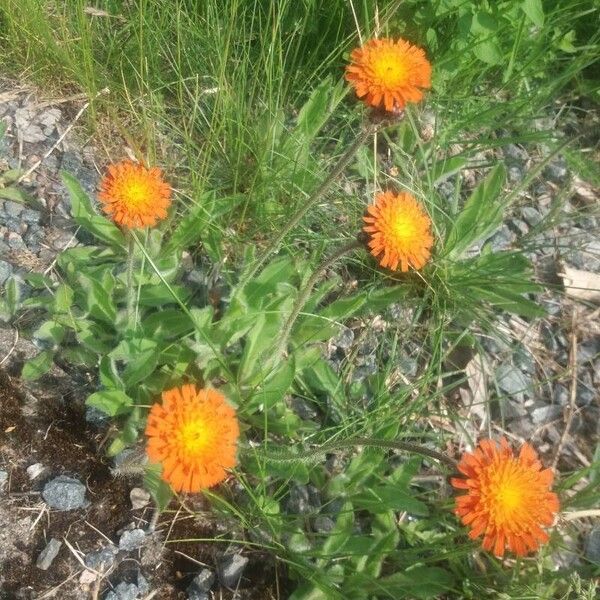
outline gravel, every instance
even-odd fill
[[[110,591],[104,596],[104,600],[135,600],[140,596],[140,591],[137,585],[130,583],[121,582],[111,591]]]
[[[39,555],[37,559],[36,564],[37,568],[44,570],[48,570],[54,560],[58,554],[62,544],[61,542],[54,538],[52,538],[48,543],[44,549]]]
[[[8,472],[4,470],[0,470],[0,491],[2,491],[8,480]]]
[[[188,598],[200,598],[207,595],[214,583],[215,579],[215,575],[210,569],[202,569],[193,579],[187,589]]]
[[[125,531],[121,536],[119,540],[119,549],[123,551],[132,551],[137,549],[141,547],[144,543],[146,535],[142,529],[134,529]]]
[[[101,548],[100,550],[90,552],[84,556],[84,562],[86,566],[97,571],[103,572],[108,570],[112,565],[118,552],[117,548],[113,545],[112,545]]]
[[[61,511],[73,510],[83,508],[87,503],[85,498],[86,488],[79,480],[65,476],[59,476],[47,483],[44,487],[42,493],[42,497],[49,507]]]
[[[238,586],[245,568],[250,559],[244,557],[240,554],[234,553],[236,554],[226,554],[218,561],[217,570],[220,583],[224,586],[231,589],[236,589]]]
[[[596,527],[590,531],[586,537],[584,546],[585,548],[585,556],[589,561],[600,564],[600,527]]]

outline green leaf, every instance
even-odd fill
[[[145,332],[148,337],[155,337],[164,339],[177,338],[184,336],[194,331],[195,325],[191,318],[180,309],[172,308],[168,308],[152,314],[142,321],[142,326]]]
[[[51,350],[47,350],[42,352],[26,362],[23,367],[21,375],[24,380],[28,381],[32,381],[37,379],[49,371],[53,363],[54,352]]]
[[[73,303],[74,293],[71,287],[65,284],[60,284],[57,288],[55,292],[54,299],[54,308],[57,313],[68,313]]]
[[[14,202],[18,203],[23,204],[27,203],[28,199],[27,194],[23,191],[17,188],[13,187],[0,187],[0,199],[5,199]]]
[[[126,247],[126,241],[122,232],[109,220],[95,212],[92,206],[92,202],[79,183],[73,176],[63,170],[61,174],[63,182],[69,193],[71,201],[71,210],[73,218],[75,222],[100,240],[113,246],[123,249]]]
[[[51,278],[40,273],[28,273],[24,275],[24,280],[35,289],[47,289],[53,287],[53,282]]]
[[[447,159],[436,161],[431,168],[431,178],[434,185],[435,185],[441,182],[460,171],[467,163],[467,158],[460,156],[456,156]]]
[[[21,296],[21,289],[18,281],[15,276],[11,276],[5,283],[5,296],[8,312],[11,317],[15,315],[19,307]]]
[[[290,389],[295,377],[295,365],[293,357],[282,363],[272,375],[261,384],[244,406],[244,412],[248,411],[252,412],[260,407],[264,410],[268,410],[273,406],[282,401]]]
[[[168,287],[162,283],[157,285],[144,285],[141,289],[138,303],[142,306],[161,307],[166,304],[178,304]],[[179,285],[170,285],[171,289],[178,299],[183,303],[187,302],[191,296],[192,292],[186,287]]]
[[[56,344],[60,344],[63,339],[65,334],[65,327],[53,320],[48,320],[41,324],[39,328],[33,333],[33,338],[41,340],[50,341]]]
[[[370,583],[365,580],[364,584],[371,593],[381,593],[382,591],[389,596],[399,600],[403,598],[417,598],[421,600],[433,600],[453,588],[455,583],[453,575],[446,570],[436,567],[419,566],[414,568],[387,576]]]
[[[534,24],[539,27],[542,27],[544,23],[544,12],[542,0],[524,0],[521,5],[521,7],[524,12],[531,21]]]
[[[499,65],[503,60],[503,55],[498,45],[493,40],[487,40],[474,44],[473,51],[475,56],[483,62],[490,65]]]
[[[505,180],[506,172],[504,164],[498,164],[475,189],[449,231],[444,250],[451,257],[456,258],[476,242],[486,238],[502,223],[503,207],[497,200]]]
[[[174,494],[170,486],[161,478],[162,466],[155,464],[150,464],[146,466],[144,480],[144,486],[152,497],[159,511],[163,511],[166,509],[174,495]]]
[[[81,305],[87,310],[88,314],[97,319],[104,321],[113,326],[116,318],[116,307],[113,299],[114,279],[111,273],[105,271],[103,279],[99,279],[83,272],[79,272],[77,278],[80,288],[78,292],[81,297]]]
[[[133,403],[133,400],[126,394],[119,390],[104,390],[90,395],[86,401],[87,405],[94,407],[112,417],[117,416],[115,415],[126,413]]]
[[[363,491],[352,496],[351,499],[355,507],[359,509],[365,509],[375,514],[385,512],[388,510],[399,511],[405,511],[412,514],[420,516],[427,516],[429,512],[427,505],[415,498],[410,493],[404,486],[387,483],[389,484],[370,486]]]

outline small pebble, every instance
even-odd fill
[[[585,554],[586,558],[592,562],[600,564],[600,527],[595,527],[590,531],[586,537],[585,544]]]
[[[44,465],[40,463],[36,463],[29,466],[26,470],[28,476],[30,480],[33,480],[42,474],[45,470]]]
[[[54,538],[52,538],[48,543],[44,549],[39,555],[37,559],[36,564],[37,568],[43,570],[47,570],[51,565],[53,561],[57,556],[59,551],[62,544],[61,542]]]
[[[193,579],[187,589],[188,597],[191,597],[193,593],[202,594],[209,592],[215,580],[215,575],[210,569],[202,569]]]
[[[136,600],[140,594],[138,586],[132,583],[120,582],[112,591],[108,592],[104,598],[104,600]]]
[[[148,505],[151,498],[149,492],[148,492],[142,488],[136,488],[131,489],[130,495],[130,499],[132,506],[132,510],[141,509]]]
[[[107,570],[114,563],[115,557],[118,551],[116,547],[112,545],[110,545],[99,550],[90,552],[84,556],[84,564],[91,569],[102,572]]]
[[[0,489],[1,491],[6,484],[8,480],[8,472],[4,471],[5,470],[0,470]]]
[[[235,554],[229,554],[222,556],[217,565],[217,571],[220,583],[224,586],[231,589],[236,589],[238,586],[245,568],[249,561],[249,559],[237,553]]]
[[[119,549],[125,551],[132,551],[141,547],[145,540],[145,532],[141,529],[126,530],[121,536],[119,540]]]
[[[79,509],[86,505],[85,495],[86,487],[79,480],[66,476],[59,476],[47,483],[44,487],[42,493],[43,498],[50,508],[63,511]]]

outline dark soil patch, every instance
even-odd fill
[[[17,389],[7,374],[0,369],[0,467],[8,472],[9,480],[0,496],[0,526],[15,522],[15,531],[0,532],[0,600],[52,597],[67,600],[91,597],[93,585],[86,588],[79,580],[84,569],[66,545],[65,540],[82,556],[108,544],[106,537],[117,545],[120,531],[132,522],[144,529],[151,516],[151,508],[132,510],[128,494],[140,481],[113,476],[110,462],[99,448],[105,432],[91,432],[80,403],[59,393],[56,398],[31,405]],[[182,511],[161,515],[155,536],[147,540],[141,551],[118,554],[118,566],[101,581],[100,598],[114,585],[122,581],[136,582],[139,570],[148,581],[156,600],[184,599],[185,589],[204,564],[214,570],[218,558],[227,549],[226,544],[176,540],[214,539],[218,537],[216,522]],[[281,580],[276,592],[277,575],[273,558],[263,553],[250,554],[237,599],[264,600],[284,597]],[[89,506],[84,509],[64,512],[48,510],[39,493],[47,481],[61,474],[75,477],[86,484]],[[42,571],[34,565],[38,556],[52,537],[64,542],[49,571]],[[41,463],[46,469],[31,482],[25,469],[35,463]],[[206,510],[201,495],[187,499],[188,508]],[[220,599],[234,598],[229,590],[221,590]],[[55,587],[54,596],[46,595]]]

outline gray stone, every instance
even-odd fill
[[[508,177],[509,181],[514,183],[518,182],[523,179],[524,174],[524,170],[520,166],[514,165],[510,165],[507,170],[508,172]]]
[[[144,596],[148,594],[150,590],[150,585],[146,579],[139,570],[138,572],[137,583],[138,588],[140,596]]]
[[[316,532],[323,533],[330,533],[335,527],[335,522],[329,516],[323,515],[319,515],[315,517],[313,524],[313,528]]]
[[[510,230],[506,224],[503,224],[489,239],[488,241],[493,251],[497,252],[509,249],[512,245],[516,239],[515,234]]]
[[[136,510],[141,509],[148,505],[150,503],[151,497],[149,493],[145,490],[141,488],[136,487],[131,490],[130,495],[130,500],[132,505],[132,509]]]
[[[36,562],[36,567],[42,570],[47,570],[51,565],[53,561],[57,556],[59,551],[62,544],[61,542],[54,538],[52,538],[48,543],[44,549],[39,555]]]
[[[65,476],[59,476],[47,483],[44,487],[42,493],[43,498],[50,508],[63,511],[79,509],[86,505],[85,495],[86,489],[85,485],[76,479]]]
[[[295,485],[290,488],[289,497],[286,504],[287,511],[292,514],[306,514],[311,512],[312,508],[310,504],[310,499],[307,487],[305,486]]]
[[[0,470],[0,491],[3,489],[6,484],[8,480],[8,472],[4,470]]]
[[[316,410],[307,401],[302,398],[295,396],[291,397],[291,404],[292,408],[302,420],[316,420],[318,414]]]
[[[587,535],[585,541],[585,557],[592,562],[596,563],[600,563],[600,527],[597,526],[590,531]]]
[[[502,148],[503,153],[505,157],[509,160],[513,162],[519,162],[523,163],[527,161],[529,157],[527,152],[522,148],[514,144],[508,144]]]
[[[194,592],[198,594],[209,592],[215,580],[215,576],[213,572],[208,569],[202,569],[193,579],[187,589],[188,597]]]
[[[240,582],[244,570],[249,561],[249,559],[237,553],[235,554],[229,554],[222,556],[217,565],[217,571],[220,583],[224,586],[231,589],[236,589]]]
[[[599,338],[595,338],[582,342],[578,345],[577,354],[577,360],[578,364],[593,361],[600,353],[600,336]]]
[[[4,260],[0,260],[0,286],[3,285],[12,274],[13,272],[13,268],[11,264]]]
[[[4,211],[8,217],[17,218],[21,215],[22,211],[23,213],[24,207],[22,203],[17,202],[5,200],[4,203]]]
[[[35,118],[35,112],[28,108],[20,108],[15,111],[15,124],[21,135],[24,142],[33,143],[42,142],[46,140],[46,136],[39,125],[33,122]]]
[[[121,582],[111,591],[106,594],[103,600],[136,600],[140,593],[138,586],[132,583]]]
[[[40,476],[45,470],[44,465],[40,463],[36,463],[29,466],[26,470],[28,476],[30,480],[32,480]]]
[[[21,216],[22,221],[28,224],[38,224],[41,217],[40,212],[32,209],[26,209],[22,211]]]
[[[353,330],[349,328],[344,326],[336,337],[332,339],[332,344],[339,348],[345,350],[349,349],[352,345],[354,340],[354,334]]]
[[[535,425],[539,425],[547,423],[554,420],[558,418],[562,415],[563,411],[563,407],[556,405],[548,405],[540,407],[533,410],[531,414],[532,419]]]
[[[126,530],[121,536],[119,540],[119,549],[125,551],[132,551],[139,548],[144,544],[145,538],[145,532],[141,529]]]
[[[563,385],[559,383],[555,383],[553,387],[553,395],[554,401],[558,404],[562,406],[566,406],[569,402],[570,393],[568,389]]]
[[[18,233],[14,231],[8,231],[7,241],[8,245],[11,250],[26,250],[27,248],[26,244]]]
[[[541,214],[538,210],[534,208],[529,206],[522,207],[522,212],[523,218],[530,227],[535,227],[541,222],[543,218]]]
[[[190,591],[188,588],[187,595],[187,600],[210,600],[208,594],[204,592],[200,592],[193,590]]]
[[[110,545],[96,551],[89,552],[84,558],[84,562],[86,566],[96,571],[105,572],[111,567],[115,560],[115,557],[118,552],[117,547]]]
[[[566,163],[563,158],[559,158],[550,162],[545,168],[543,173],[546,178],[551,181],[555,183],[562,183],[566,178],[568,174],[568,169]]]
[[[97,427],[102,427],[108,422],[109,418],[107,414],[94,407],[87,406],[85,412],[85,418],[86,422],[93,425]]]
[[[496,378],[499,388],[510,395],[521,396],[529,390],[529,384],[526,377],[520,370],[510,363],[502,363],[496,370]]]

